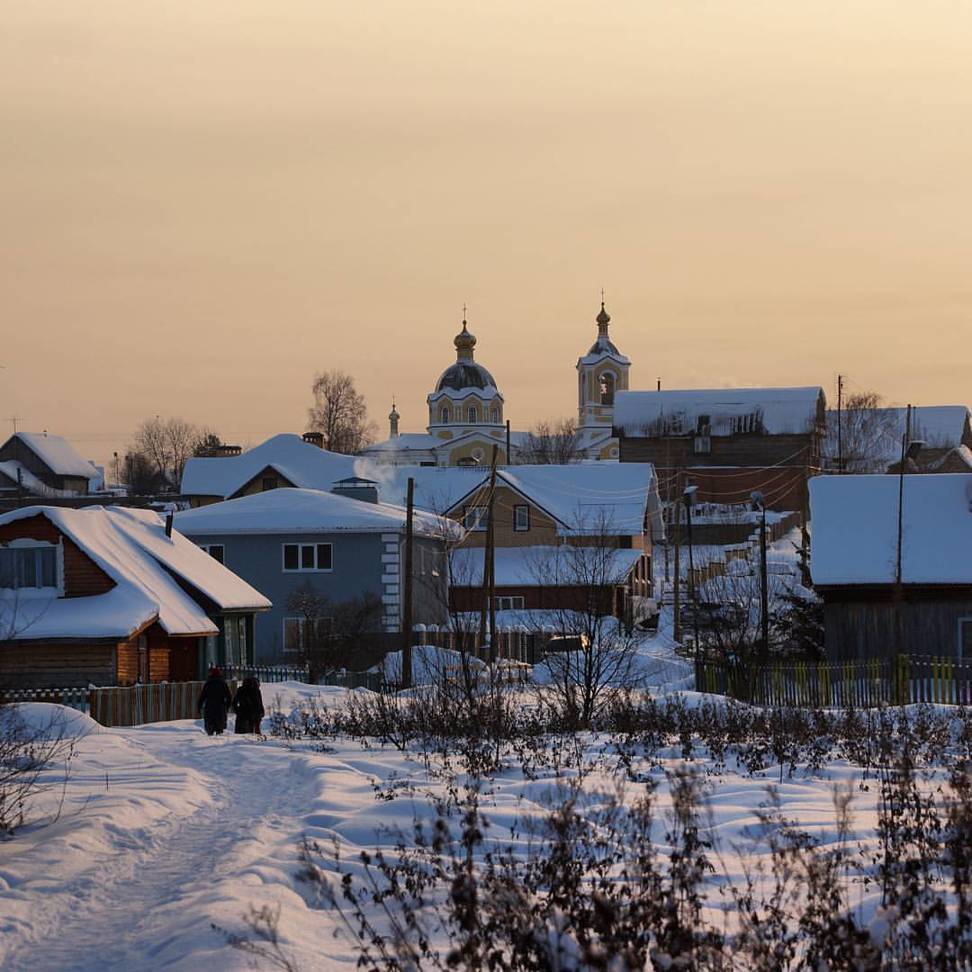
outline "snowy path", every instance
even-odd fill
[[[280,747],[260,744],[257,740],[233,736],[211,739],[200,733],[155,731],[150,727],[129,736],[149,759],[185,766],[201,775],[214,800],[191,815],[117,837],[117,851],[37,903],[33,925],[44,934],[8,953],[3,968],[13,970],[122,970],[182,967],[177,955],[184,954],[185,936],[210,935],[214,947],[222,945],[224,961],[232,957],[208,926],[215,914],[213,895],[223,883],[246,883],[248,866],[252,883],[258,886],[261,858],[275,837],[287,845],[291,859],[300,817],[315,800],[317,775],[307,771],[304,758]],[[228,894],[238,914],[239,902]],[[261,894],[253,893],[254,903],[260,903]]]

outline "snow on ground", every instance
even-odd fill
[[[50,769],[38,819],[0,847],[0,967],[9,970],[98,970],[248,968],[246,955],[229,948],[211,923],[241,933],[249,907],[281,906],[280,932],[286,951],[302,970],[353,969],[356,957],[346,940],[332,938],[338,920],[332,912],[314,906],[307,888],[297,880],[297,844],[304,835],[327,847],[340,840],[344,862],[377,846],[394,847],[398,833],[411,834],[415,818],[431,819],[435,798],[443,796],[448,783],[417,754],[345,739],[291,742],[247,736],[206,737],[199,722],[187,720],[129,729],[96,729],[82,716],[73,723],[78,750],[65,783],[62,767]],[[733,769],[708,777],[714,828],[725,873],[739,878],[757,814],[778,774],[778,766],[751,777]],[[500,841],[524,816],[539,815],[559,799],[575,770],[558,777],[550,766],[530,776],[512,764],[489,781],[483,804],[493,838]],[[801,771],[778,787],[783,810],[826,843],[835,840],[832,785],[860,778],[859,770],[839,761],[816,775]],[[277,703],[283,712],[314,702],[338,704],[346,690],[289,683],[264,686],[266,703]],[[857,789],[853,819],[860,835],[875,825],[877,788]],[[673,750],[650,773],[658,783],[659,843],[669,796],[664,770],[685,765]],[[586,789],[613,791],[616,782],[607,759],[585,779]],[[603,745],[597,738],[581,737],[592,754]],[[627,782],[625,797],[640,795],[640,785]],[[705,697],[686,692],[686,705],[698,705]],[[705,761],[694,760],[694,769],[712,769]],[[34,722],[45,715],[35,709],[27,714]]]

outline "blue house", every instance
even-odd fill
[[[369,595],[380,604],[378,627],[387,634],[402,629],[402,575],[407,512],[403,508],[378,502],[375,484],[352,478],[335,484],[332,491],[280,487],[176,514],[178,529],[272,601],[273,609],[257,617],[258,664],[293,663],[306,646],[308,618],[293,606],[295,599],[309,594],[334,608]],[[456,522],[416,510],[413,520],[414,623],[442,623],[447,617],[446,543],[461,535]]]

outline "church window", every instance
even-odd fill
[[[599,380],[600,402],[603,405],[613,405],[615,386],[615,376],[609,372],[603,372]]]
[[[478,409],[474,406],[469,406],[467,414],[467,421],[470,423],[474,423],[478,422]]]
[[[493,424],[498,424],[500,420],[499,414],[499,410],[496,408],[492,408],[491,413],[491,420]]]
[[[443,407],[440,411],[440,423],[449,423],[450,419],[450,411],[448,407]]]

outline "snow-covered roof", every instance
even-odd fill
[[[176,514],[175,522],[179,530],[191,536],[281,533],[399,533],[404,531],[407,513],[404,508],[383,503],[373,503],[321,490],[279,488],[206,506]],[[416,512],[412,528],[418,535],[458,538],[459,528],[456,522],[424,512]]]
[[[617,585],[624,582],[643,554],[639,549],[607,549],[599,547],[566,546],[497,547],[495,554],[495,584],[499,587],[527,587]],[[482,547],[464,547],[453,551],[450,567],[450,583],[454,586],[478,586],[482,584],[484,552]]]
[[[98,470],[78,453],[72,444],[60,436],[44,433],[17,432],[14,437],[18,439],[42,460],[54,474],[61,476],[83,477],[90,480],[98,477]]]
[[[810,480],[810,499],[812,530],[811,573],[815,585],[852,585],[895,583],[898,543],[899,477],[895,475],[818,476]],[[902,515],[902,582],[906,584],[972,584],[972,474],[914,474],[905,476]]]
[[[625,436],[650,437],[693,434],[698,430],[700,417],[706,417],[710,435],[725,436],[741,432],[763,432],[767,434],[799,434],[811,431],[818,418],[818,408],[824,393],[819,386],[783,388],[698,389],[662,391],[620,391],[615,394],[614,425]]]
[[[28,494],[36,496],[60,497],[76,495],[74,490],[60,490],[50,487],[39,479],[21,462],[14,460],[0,461],[0,472],[9,478],[14,483],[20,483]]]
[[[938,459],[928,465],[928,470],[933,471],[938,470],[947,463],[954,462],[967,467],[972,473],[972,449],[965,445],[961,445],[948,451],[945,455]]]
[[[558,465],[516,465],[499,468],[497,481],[516,490],[558,521],[562,535],[608,533],[633,536],[643,533],[645,513],[651,514],[653,535],[657,540],[663,535],[652,464],[593,461]],[[490,471],[484,467],[430,467],[410,466],[388,467],[359,464],[359,474],[378,481],[381,495],[390,502],[404,503],[409,477],[415,480],[415,504],[420,508],[446,514],[487,488]]]
[[[372,444],[360,451],[362,455],[392,451],[430,451],[441,445],[446,441],[425,433],[402,433],[396,436]]]
[[[181,488],[185,495],[230,497],[266,468],[272,467],[297,488],[329,489],[332,483],[354,474],[355,457],[329,452],[306,442],[300,436],[292,434],[279,434],[238,456],[189,458],[184,469]]]
[[[152,511],[95,506],[79,509],[32,505],[0,516],[1,525],[41,515],[77,544],[117,585],[104,594],[68,598],[21,596],[15,591],[0,592],[7,615],[15,611],[13,639],[20,640],[128,637],[156,620],[171,635],[196,636],[215,634],[218,629],[203,607],[178,582],[174,574],[225,610],[261,610],[271,607],[267,599],[175,530],[170,538],[165,538],[163,521]]]

